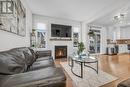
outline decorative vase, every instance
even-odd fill
[[[78,54],[79,58],[82,58],[82,53],[80,53]]]

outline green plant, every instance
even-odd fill
[[[94,31],[90,30],[88,34],[90,36],[95,36],[95,35]]]
[[[77,51],[78,55],[82,53],[84,51],[85,47],[83,42],[79,42],[81,43],[78,43],[78,53]]]
[[[37,31],[35,30],[37,29],[32,29],[33,32]]]

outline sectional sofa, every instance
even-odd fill
[[[7,51],[1,52],[0,53],[0,87],[66,87],[66,78],[64,73],[62,69],[55,66],[55,64],[53,58],[45,52],[41,52],[43,51],[36,52],[30,48],[26,47],[22,47],[20,48],[15,48]]]

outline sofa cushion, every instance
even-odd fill
[[[24,51],[23,50],[24,57],[25,55],[26,62],[28,66],[32,65],[34,61],[31,55],[28,53]]]
[[[66,77],[65,79],[65,75],[61,69],[62,68],[57,68],[49,67],[47,68],[35,71],[33,71],[25,73],[18,74],[9,76],[2,80],[1,81],[0,87],[52,87],[52,83],[53,84],[57,84],[55,83],[59,84],[64,82],[65,84]],[[56,87],[66,87],[64,86],[53,86]],[[50,84],[51,86],[49,86]]]
[[[37,70],[42,69],[48,67],[54,67],[55,65],[54,66],[54,61],[49,59],[45,59],[47,60],[37,61],[32,64],[32,66],[30,66],[29,71]]]
[[[17,50],[19,49],[12,49],[8,51],[9,55],[10,53],[11,55],[16,57],[20,59],[25,61],[25,55],[24,57],[23,51]]]
[[[39,59],[41,57],[46,57],[51,56],[51,50],[45,50],[43,51],[37,51],[36,53]]]
[[[51,57],[47,56],[49,57],[45,57],[37,58],[36,61],[40,61],[47,60],[52,60],[53,62],[53,57],[49,56]]]
[[[5,52],[1,52],[0,55],[0,65],[1,69],[0,67],[0,73],[3,74],[14,74],[23,72],[27,70],[27,68],[24,58],[23,58],[19,56],[15,56],[9,53],[11,52],[7,51]]]
[[[33,55],[29,49],[30,48],[24,47],[20,47],[22,48],[14,48],[17,49],[20,51],[23,51],[23,53],[25,56],[26,62],[28,66],[32,65],[32,64],[36,59],[34,55]]]
[[[36,52],[32,49],[30,48],[28,48],[32,54],[32,56],[34,59],[35,61],[37,58]]]

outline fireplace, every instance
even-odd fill
[[[62,58],[67,58],[67,46],[55,46],[55,59]]]

